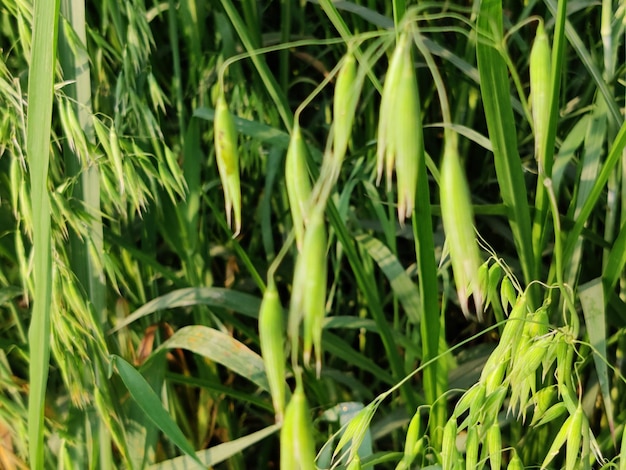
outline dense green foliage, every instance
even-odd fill
[[[626,346],[626,179],[624,107],[624,6],[619,1],[477,0],[473,2],[188,0],[155,2],[2,0],[0,7],[0,289],[0,468],[214,468],[446,468],[626,468],[624,350]]]

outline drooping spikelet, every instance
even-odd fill
[[[469,318],[468,299],[472,293],[478,318],[482,321],[482,313],[484,301],[483,287],[480,278],[479,273],[481,262],[473,224],[473,211],[469,189],[464,174],[455,138],[448,138],[445,143],[443,159],[441,170],[440,194],[442,218],[447,241],[460,305],[465,316]]]
[[[223,90],[220,90],[217,100],[215,111],[214,126],[214,138],[217,164],[223,188],[225,203],[225,208],[228,225],[232,228],[232,216],[234,212],[234,226],[235,224],[234,236],[238,235],[241,229],[241,198],[239,164],[239,156],[237,150],[237,135],[233,118],[228,108],[225,98]]]
[[[422,145],[421,138],[421,114],[415,69],[412,58],[412,35],[408,32],[402,32],[393,53],[382,93],[378,132],[377,171],[377,183],[381,180],[383,168],[385,168],[388,191],[391,189],[393,168],[395,167],[398,194],[397,201],[399,223],[403,224],[405,219],[411,216],[414,209],[418,175],[417,166],[419,153]]]
[[[325,309],[327,285],[327,272],[326,253],[327,237],[323,214],[320,208],[315,208],[312,213],[305,231],[303,247],[296,261],[288,324],[288,331],[293,345],[297,345],[301,324],[303,328],[303,355],[304,363],[308,366],[312,351],[315,348],[316,368],[319,376],[321,365],[321,342],[323,321],[325,314]],[[292,352],[297,348],[293,347]]]
[[[340,162],[344,158],[352,130],[360,88],[356,82],[357,63],[353,54],[349,52],[344,59],[344,61],[337,77],[333,101],[333,126],[334,138],[333,147],[334,155]]]
[[[315,470],[315,446],[313,436],[313,428],[309,408],[304,391],[301,376],[297,374],[297,379],[296,388],[286,408],[283,424],[280,435],[280,470]]]
[[[540,22],[537,29],[535,40],[530,53],[530,65],[529,69],[530,77],[531,107],[535,140],[535,155],[541,172],[545,169],[545,137],[549,126],[550,114],[550,97],[552,81],[551,78],[551,54],[549,41],[542,22]]]
[[[261,350],[277,422],[282,421],[285,406],[286,386],[285,378],[286,374],[285,365],[285,337],[283,312],[274,278],[269,276],[267,288],[264,294],[259,313],[258,325]]]
[[[304,238],[304,229],[308,216],[308,207],[311,196],[311,183],[306,163],[308,151],[301,130],[299,123],[296,121],[293,128],[285,162],[285,178],[287,191],[298,250],[301,250]]]

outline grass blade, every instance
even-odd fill
[[[582,207],[586,201],[597,177],[601,164],[601,159],[605,145],[605,140],[607,128],[606,109],[601,99],[597,109],[593,114],[586,132],[583,144],[584,148],[584,152],[582,159],[579,163],[580,173],[575,204],[570,209],[569,213],[573,215],[573,220],[577,217]],[[569,272],[566,271],[566,282],[574,283],[581,265],[582,249],[582,238],[577,243],[572,257],[566,259],[570,260]]]
[[[252,445],[270,436],[275,433],[280,429],[280,425],[275,424],[232,441],[219,444],[205,450],[196,452],[195,456],[207,466],[211,466],[216,465],[243,451]],[[195,465],[196,459],[189,456],[183,456],[168,460],[152,466],[148,467],[148,470],[176,470],[190,468]]]
[[[231,0],[222,0],[222,4],[229,18],[242,41],[246,50],[251,53],[251,60],[256,68],[258,73],[274,103],[286,128],[289,129],[293,127],[293,117],[283,91],[279,87],[277,82],[270,70],[263,56],[253,53],[256,48],[255,43],[258,43],[250,32],[249,28],[245,24]]]
[[[608,373],[607,359],[606,316],[602,281],[598,278],[579,287],[579,295],[587,329],[589,339],[594,351],[593,356],[595,367],[599,382],[611,434],[615,437],[614,434],[615,428],[613,416],[613,406],[610,391],[610,385]]]
[[[528,198],[523,176],[520,156],[518,152],[517,131],[510,100],[509,83],[506,65],[496,46],[502,43],[503,32],[502,17],[503,19],[502,3],[498,0],[482,0],[478,20],[478,29],[479,37],[476,47],[482,97],[490,138],[492,142],[497,176],[503,201],[507,209],[509,221],[513,234],[525,280],[529,282],[536,278],[531,233],[530,214],[527,202]]]
[[[202,466],[202,463],[195,454],[195,451],[178,426],[163,406],[160,399],[148,383],[136,369],[122,358],[113,354],[111,357],[113,367],[116,366],[118,373],[133,399],[151,421],[178,447],[189,456],[197,463]]]
[[[593,78],[594,83],[598,88],[606,103],[611,117],[616,122],[622,122],[623,118],[621,114],[618,106],[606,80],[603,77],[602,73],[596,65],[592,56],[585,47],[583,41],[580,37],[575,28],[569,21],[565,21],[565,33],[569,41],[587,70]],[[553,14],[557,12],[557,8],[561,8],[566,2],[555,2],[555,0],[544,0],[544,1]],[[553,66],[560,65],[553,61]]]
[[[626,221],[622,226],[612,248],[611,249],[607,258],[607,262],[602,276],[604,287],[605,302],[608,303],[609,299],[626,264]]]
[[[115,326],[109,333],[114,333],[143,317],[158,311],[180,307],[203,305],[231,309],[252,318],[257,318],[260,305],[260,299],[251,295],[224,288],[210,287],[203,288],[185,288],[176,290],[162,296],[156,298],[150,301],[138,309]]]
[[[420,300],[417,288],[397,258],[386,245],[379,240],[366,234],[360,234],[354,238],[367,252],[378,265],[388,279],[392,289],[403,307],[411,322],[415,323],[419,323],[420,319]]]
[[[576,219],[574,227],[571,229],[566,241],[563,257],[566,260],[570,259],[575,249],[577,240],[581,233],[610,176],[621,158],[624,148],[626,148],[626,121],[622,126],[612,145],[608,155],[602,167],[586,200],[580,210]]]
[[[44,468],[44,406],[49,367],[50,345],[50,323],[52,280],[51,255],[51,228],[50,205],[48,190],[48,176],[54,76],[58,30],[59,0],[46,2],[38,1],[34,2],[33,22],[33,41],[28,88],[29,105],[27,119],[27,135],[26,146],[31,174],[31,201],[33,213],[33,235],[35,291],[32,317],[29,330],[30,360],[29,364],[30,388],[28,410],[30,467],[38,469]]]
[[[238,341],[231,336],[211,328],[199,325],[195,325],[182,328],[160,346],[152,356],[166,349],[186,349],[227,367],[238,374],[248,379],[264,390],[269,391],[263,360],[260,356]]]

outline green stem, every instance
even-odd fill
[[[177,9],[175,0],[169,0],[168,17],[168,22],[170,45],[172,53],[172,59],[174,71],[172,79],[172,85],[175,95],[175,103],[180,133],[181,144],[184,144],[183,132],[186,128],[185,121],[185,112],[183,103],[182,80],[182,75],[180,61],[180,55],[177,20]]]
[[[282,0],[281,5],[281,43],[287,43],[290,41],[291,33],[291,10],[292,0]],[[289,84],[289,60],[290,52],[287,48],[280,52],[279,79],[279,83],[284,93],[287,93]]]
[[[260,46],[260,39],[256,40],[250,32],[249,29],[241,18],[237,10],[231,0],[222,0],[222,4],[227,14],[239,36],[245,48],[251,55],[250,57],[266,89],[273,101],[276,107],[286,129],[291,129],[293,125],[293,116],[284,93],[280,88],[263,57],[253,53]],[[249,2],[244,2],[244,6],[248,6]]]

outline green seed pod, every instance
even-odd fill
[[[571,367],[575,349],[564,337],[563,335],[557,335],[558,340],[556,349],[557,363],[557,369],[556,376],[558,384],[564,384],[571,373]]]
[[[534,375],[530,375],[523,379],[520,379],[516,376],[511,376],[511,397],[508,406],[508,412],[513,413],[517,409],[517,420],[521,419],[525,423],[527,410],[530,402],[530,396],[536,391],[536,379]]]
[[[489,288],[495,292],[497,286],[500,281],[502,277],[502,269],[499,264],[495,263],[490,266],[489,269],[488,278]]]
[[[490,465],[492,470],[500,470],[502,463],[502,441],[500,429],[498,424],[493,424],[495,425],[490,426],[487,432],[487,439],[486,437],[488,453],[490,461]]]
[[[109,141],[109,131],[105,125],[94,115],[92,118],[93,129],[94,128],[98,143],[102,148],[105,154],[108,155],[111,153],[111,147]]]
[[[572,418],[569,435],[566,444],[566,464],[565,466],[566,470],[574,470],[578,461],[579,461],[578,456],[580,452],[580,446],[582,438],[583,426],[587,432],[584,413],[580,402]]]
[[[421,121],[419,97],[417,89],[417,81],[410,46],[402,67],[402,78],[398,91],[399,108],[398,112],[402,119],[398,119],[395,129],[396,147],[396,177],[398,188],[398,219],[402,225],[405,218],[410,218],[415,206],[415,194],[417,190],[417,172],[418,154],[423,143],[419,142],[421,131],[415,131],[422,125]]]
[[[456,284],[456,288],[463,313],[466,317],[470,316],[468,305],[468,295],[472,294],[479,321],[482,321],[484,296],[479,276],[479,271],[481,263],[473,225],[473,212],[470,193],[465,177],[456,145],[456,139],[445,143],[441,172],[440,193],[442,218]]]
[[[474,470],[477,468],[479,449],[479,435],[477,426],[469,426],[467,430],[466,449],[466,470]]]
[[[313,436],[313,428],[309,409],[300,376],[298,376],[296,388],[286,409],[280,436],[281,450],[281,459],[280,466],[281,470],[316,470],[315,459],[315,446]]]
[[[556,395],[556,391],[554,386],[550,386],[540,390],[534,394],[533,393],[532,400],[535,406],[534,405],[533,417],[530,426],[534,426],[539,420],[543,418],[548,409],[551,407],[553,402]]]
[[[294,394],[295,414],[295,425],[293,438],[296,444],[300,470],[316,470],[315,457],[316,453],[313,435],[313,428],[310,411],[304,392],[301,384],[296,390]]]
[[[453,469],[455,465],[459,460],[458,451],[456,447],[457,427],[457,423],[455,419],[449,419],[444,428],[442,442],[442,449],[441,453],[443,470]]]
[[[307,166],[307,158],[308,152],[298,121],[294,125],[287,153],[285,165],[285,179],[290,208],[292,217],[298,250],[301,250],[304,237],[304,228],[307,222],[308,207],[311,195],[311,183]]]
[[[386,76],[381,98],[381,104],[379,116],[378,131],[377,154],[377,186],[382,178],[383,171],[385,168],[387,179],[387,189],[391,190],[392,173],[394,165],[395,151],[395,142],[393,138],[393,125],[397,120],[397,87],[401,80],[402,68],[405,52],[408,42],[408,35],[401,35],[392,55]]]
[[[525,320],[521,336],[512,340],[512,346],[515,348],[512,353],[513,363],[511,374],[511,381],[518,384],[522,382],[527,381],[530,386],[530,390],[535,390],[536,381],[535,374],[542,362],[548,365],[555,359],[549,356],[552,341],[544,337],[548,330],[548,317],[546,307],[542,307],[535,312],[528,313]],[[526,398],[522,395],[522,401]]]
[[[294,397],[293,395],[290,401],[286,408],[284,417],[280,433],[280,466],[281,470],[289,470],[292,468],[297,468],[298,463],[297,459],[295,442],[292,440],[295,433],[295,412]]]
[[[345,155],[353,124],[359,92],[359,87],[357,87],[356,78],[357,65],[355,57],[352,53],[348,53],[345,58],[336,80],[333,104],[333,111],[334,119],[333,123],[334,137],[334,155],[341,163]]]
[[[547,409],[543,414],[539,415],[540,419],[535,423],[531,422],[531,426],[533,425],[540,426],[546,424],[559,418],[565,413],[567,412],[567,406],[562,402],[558,402],[552,406]]]
[[[216,103],[214,123],[214,141],[217,163],[224,194],[226,215],[228,224],[232,229],[232,216],[234,212],[234,221],[235,227],[234,236],[239,235],[241,228],[241,198],[239,164],[239,158],[237,152],[237,136],[235,128],[234,120],[228,108],[225,98],[223,90],[220,90]]]
[[[549,322],[548,310],[546,306],[543,306],[533,312],[528,316],[528,320],[525,326],[525,334],[527,334],[530,339],[536,340],[548,333],[550,327]]]
[[[462,415],[469,409],[481,409],[486,397],[486,387],[481,378],[481,381],[473,386],[463,394],[457,403],[454,409],[453,417],[458,418]],[[469,425],[474,424],[470,421]]]
[[[503,405],[505,397],[507,396],[508,388],[505,386],[501,386],[486,396],[486,397],[482,411],[482,415],[484,418],[483,427],[488,428],[493,425],[497,425],[498,415]]]
[[[421,427],[421,418],[419,410],[414,415],[411,420],[408,427],[405,441],[404,456],[405,463],[409,466],[417,456],[417,450],[419,449],[418,442],[420,441]]]
[[[500,294],[502,307],[506,311],[509,305],[514,307],[518,294],[516,290],[508,276],[505,276],[502,280],[500,287]]]
[[[504,314],[501,300],[498,294],[499,290],[498,289],[502,279],[502,267],[497,263],[493,263],[488,270],[488,284],[485,290],[485,294],[487,295],[487,301],[485,307],[486,310],[491,305],[493,305],[497,318]]]
[[[305,233],[302,252],[297,257],[289,315],[289,333],[293,346],[297,346],[297,341],[300,323],[303,322],[303,358],[305,364],[309,364],[312,350],[315,349],[317,375],[321,372],[321,341],[323,321],[325,313],[327,274],[326,252],[327,238],[322,210],[318,208],[313,210]]]
[[[548,37],[544,28],[543,22],[539,22],[534,43],[531,50],[529,71],[530,77],[531,106],[535,139],[535,155],[541,172],[545,169],[545,141],[550,119],[550,98],[552,82],[551,77],[551,52]]]
[[[391,59],[382,94],[379,121],[377,161],[377,183],[381,179],[384,166],[386,173],[388,190],[391,190],[393,169],[395,165],[398,195],[398,219],[401,224],[413,213],[418,174],[417,167],[419,153],[423,151],[421,113],[416,76],[411,53],[411,35],[407,32],[402,32]]]
[[[522,295],[518,297],[506,323],[501,336],[500,344],[504,344],[513,351],[515,351],[520,340],[523,332],[528,308],[527,303],[526,295]]]
[[[502,363],[498,365],[492,369],[486,374],[484,379],[486,395],[488,396],[497,390],[502,386],[507,369],[509,366],[508,354],[503,359]]]
[[[511,373],[512,381],[521,381],[526,379],[530,376],[533,376],[543,361],[548,350],[548,345],[549,341],[535,341],[529,342],[528,348],[519,349],[520,357],[516,358],[515,365]]]
[[[358,455],[359,454],[355,454],[346,468],[346,470],[361,470],[362,466],[361,465],[361,461]]]
[[[69,146],[78,158],[84,159],[89,155],[86,137],[73,105],[70,100],[64,99],[58,104],[57,109]]]
[[[512,456],[507,467],[507,470],[524,470],[525,466],[524,468],[523,462],[515,449],[512,449]]]
[[[271,394],[277,422],[281,422],[285,405],[285,369],[284,336],[283,313],[274,278],[270,276],[260,309],[258,322],[259,328],[260,345]]]

